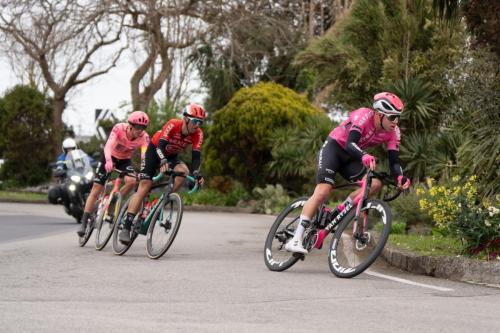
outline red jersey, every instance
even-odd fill
[[[157,131],[154,135],[151,142],[152,142],[156,148],[161,137],[169,142],[165,150],[165,155],[168,156],[175,155],[184,150],[187,145],[191,144],[194,151],[200,151],[203,139],[203,133],[201,128],[196,128],[195,132],[191,134],[184,136],[182,133],[182,127],[184,120],[180,119],[171,119],[163,126],[161,130]]]

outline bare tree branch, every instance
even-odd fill
[[[114,14],[115,10],[110,0],[93,1],[89,0],[61,0],[57,1],[43,0],[0,0],[0,31],[14,47],[3,51],[12,59],[20,58],[23,51],[25,59],[19,63],[33,62],[37,64],[38,70],[52,93],[54,102],[54,113],[53,118],[55,130],[54,146],[60,139],[60,131],[62,127],[62,116],[66,103],[66,96],[71,89],[97,76],[105,74],[115,65],[126,46],[116,47],[121,39],[123,20]],[[110,55],[108,60],[102,58],[106,53]]]

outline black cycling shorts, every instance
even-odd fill
[[[156,148],[151,141],[148,146],[145,154],[145,158],[141,162],[141,169],[139,175],[140,180],[146,179],[147,180],[151,180],[156,174],[159,169],[160,165],[160,159],[156,152]],[[177,165],[183,162],[177,158],[177,155],[166,156],[169,166],[172,169]]]
[[[106,162],[104,153],[102,153],[102,156],[96,168],[96,175],[93,182],[101,185],[104,185],[107,180],[109,176],[105,169],[105,164]],[[114,168],[124,172],[131,173],[135,173],[133,168],[131,159],[118,159],[112,156],[112,159]]]
[[[364,167],[361,161],[350,155],[341,147],[335,139],[328,137],[318,154],[317,163],[317,169],[316,184],[324,183],[332,185],[335,185],[335,176],[337,172],[344,178],[349,181],[355,181],[361,179],[365,172]]]

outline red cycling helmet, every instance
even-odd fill
[[[200,119],[201,120],[205,119],[206,115],[206,113],[203,107],[197,104],[193,103],[190,104],[183,109],[183,116]]]
[[[128,120],[129,124],[134,125],[141,125],[146,127],[148,125],[149,121],[147,114],[141,111],[134,111],[129,115]]]
[[[382,92],[375,95],[374,98],[373,108],[378,111],[386,115],[401,115],[404,106],[403,103],[399,97],[391,93],[387,92]]]

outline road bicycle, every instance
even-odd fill
[[[361,186],[361,192],[339,212],[337,209],[331,209],[325,204],[321,205],[304,233],[303,245],[309,252],[314,248],[321,249],[325,238],[330,233],[334,232],[328,251],[328,261],[331,272],[340,278],[351,278],[363,272],[375,261],[382,251],[386,243],[391,229],[392,217],[390,209],[386,202],[396,199],[402,191],[397,187],[392,179],[388,174],[383,172],[379,173],[369,170],[366,179],[337,186],[336,188],[351,186]],[[306,257],[302,254],[285,251],[285,244],[292,238],[298,225],[301,211],[308,198],[302,197],[295,200],[281,212],[271,227],[265,243],[264,258],[266,266],[272,271],[283,271],[291,267],[299,260]],[[380,179],[385,187],[385,193],[382,200],[369,198],[368,196],[373,178]]]
[[[118,217],[122,207],[122,196],[119,190],[120,190],[121,183],[124,177],[128,176],[136,178],[136,174],[131,172],[125,172],[115,169],[114,171],[120,175],[112,182],[113,185],[111,191],[108,195],[105,195],[99,203],[95,223],[96,227],[95,246],[96,250],[101,250],[108,244],[113,232],[115,223]],[[105,188],[109,187],[109,180],[105,183]]]
[[[97,250],[102,250],[106,245],[109,240],[113,230],[113,226],[121,206],[122,198],[121,194],[119,191],[123,178],[127,175],[135,178],[135,174],[125,171],[115,169],[111,172],[117,174],[119,176],[112,180],[111,174],[104,185],[104,189],[97,200],[90,218],[87,224],[84,236],[79,237],[79,246],[81,247],[85,246],[95,229],[97,229],[95,240],[95,246]]]
[[[172,192],[174,183],[176,177],[183,177],[187,179],[189,183],[194,184],[192,189],[187,193],[192,193],[198,190],[198,183],[197,179],[182,172],[178,172],[169,170],[164,173],[170,176],[167,182],[153,184],[149,195],[144,198],[141,208],[133,221],[130,233],[130,243],[125,245],[121,243],[118,238],[118,234],[123,228],[130,199],[124,204],[119,216],[118,221],[114,226],[112,246],[114,254],[119,255],[125,254],[134,242],[138,235],[147,235],[146,251],[149,258],[154,259],[158,259],[166,253],[172,244],[176,236],[181,224],[183,212],[183,206],[182,199],[178,193]],[[163,188],[165,189],[159,197],[152,195],[154,189]],[[152,179],[154,183],[158,182],[164,174],[160,173]]]

